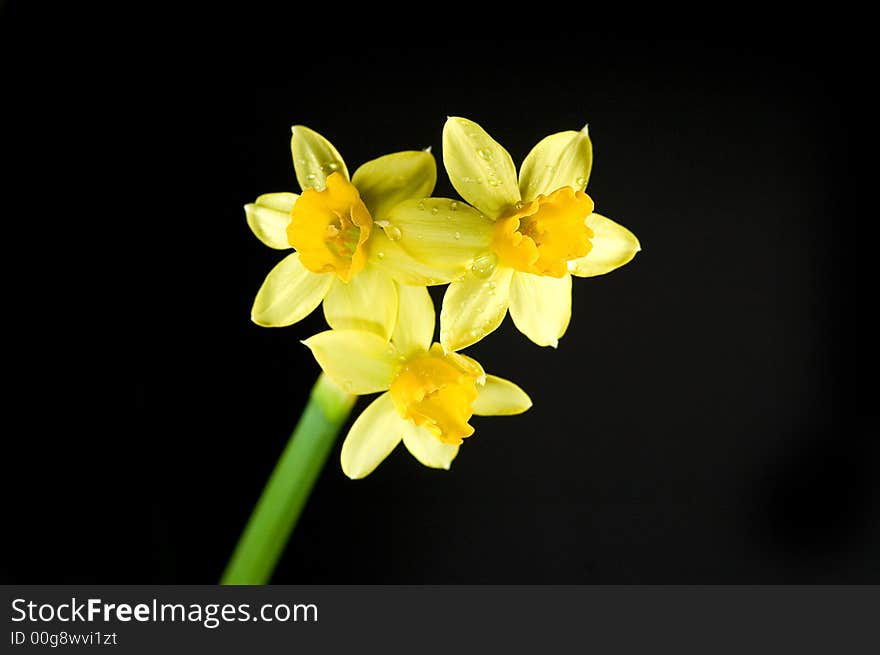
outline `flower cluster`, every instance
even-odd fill
[[[304,126],[294,126],[291,144],[295,171],[302,193],[269,193],[244,206],[249,226],[260,240],[271,248],[292,251],[271,270],[255,298],[251,320],[265,327],[283,327],[298,322],[321,305],[330,329],[305,340],[325,374],[352,395],[382,392],[355,420],[342,446],[342,469],[351,479],[367,476],[401,442],[425,466],[448,469],[463,440],[475,432],[469,421],[473,415],[510,415],[525,412],[532,404],[525,392],[512,382],[486,373],[477,361],[458,352],[498,329],[509,309],[515,327],[536,345],[557,347],[571,316],[571,278],[602,275],[629,262],[641,248],[635,236],[624,227],[594,211],[594,201],[585,192],[592,165],[592,146],[587,129],[555,133],[538,142],[522,163],[518,176],[509,153],[474,121],[450,116],[443,130],[443,161],[450,180],[461,199],[431,197],[437,179],[436,162],[429,150],[397,152],[364,163],[351,176],[341,155],[327,139]],[[447,284],[440,315],[439,343],[433,343],[436,313],[426,287]]]

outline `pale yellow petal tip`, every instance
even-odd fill
[[[363,479],[368,476],[371,471],[365,472],[361,471],[355,472],[346,470],[343,466],[343,472],[349,479],[354,480],[358,480]]]
[[[444,354],[456,353],[478,342],[492,331],[484,332],[480,330],[474,330],[461,334],[443,334],[441,331],[440,340],[440,344]]]
[[[430,154],[432,153],[432,147],[429,145],[423,149],[423,152]]]
[[[341,455],[340,456],[340,464],[343,472],[350,480],[359,480],[365,478],[375,469],[371,468],[367,470],[363,468],[356,469],[347,467]]]
[[[471,344],[464,341],[460,341],[456,344],[454,344],[452,338],[448,335],[441,334],[440,339],[440,344],[444,355],[456,352]]]
[[[589,136],[589,123],[586,123],[582,129],[581,128],[581,133],[582,133],[587,136]]]
[[[269,328],[284,327],[269,322],[262,319],[252,312],[250,318],[253,323],[261,327]]]

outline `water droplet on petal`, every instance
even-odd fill
[[[417,206],[419,210],[424,211],[425,209],[425,205],[424,201],[419,201],[417,205]]]
[[[492,275],[495,270],[497,263],[497,257],[494,252],[488,252],[475,258],[472,264],[471,269],[475,276],[485,279]]]
[[[435,215],[439,212],[438,207],[434,206],[433,208],[432,206],[431,213],[433,215]]]
[[[489,150],[480,148],[482,149],[477,150],[478,155],[483,159],[486,160],[490,160],[492,156],[492,154]]]
[[[385,233],[389,240],[393,241],[397,241],[401,238],[402,234],[400,229],[396,225],[390,224],[384,228]]]
[[[489,178],[488,182],[491,186],[496,187],[500,185],[500,182],[495,178]]]
[[[457,240],[461,239],[461,233],[458,231],[457,230],[454,234],[454,238]]]
[[[585,187],[587,183],[587,179],[584,177],[578,177],[576,180],[576,184],[580,187]]]
[[[457,201],[452,201],[449,203],[449,207],[450,211],[457,211],[459,204]]]
[[[326,172],[331,173],[339,168],[339,165],[335,162],[326,162],[321,168]]]
[[[311,173],[306,175],[306,179],[309,181],[313,181],[315,180],[317,176],[315,174]]]
[[[515,203],[515,209],[517,209],[518,210],[523,208],[525,204],[524,202],[520,200]]]
[[[385,253],[380,251],[381,252],[377,252],[377,257],[380,259],[384,259],[385,255]]]

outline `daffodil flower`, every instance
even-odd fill
[[[449,117],[443,131],[443,162],[455,190],[474,208],[458,202],[458,214],[471,217],[459,231],[436,235],[435,241],[421,240],[418,256],[427,256],[447,244],[447,268],[459,263],[464,274],[450,284],[442,301],[440,342],[447,351],[458,350],[477,342],[500,325],[509,309],[516,327],[537,345],[556,347],[566,330],[571,316],[571,276],[586,277],[604,274],[629,262],[641,248],[631,231],[594,211],[593,201],[584,191],[591,171],[592,145],[587,130],[558,132],[541,140],[523,161],[518,178],[510,154],[477,124],[463,118]],[[395,208],[389,219],[395,222],[409,221],[422,213],[412,200]],[[442,209],[452,201],[434,197],[427,202]],[[469,254],[458,246],[459,241],[466,241]],[[472,213],[482,214],[482,220],[473,219]]]
[[[293,126],[291,144],[294,168],[302,193],[272,193],[259,196],[255,202],[245,205],[247,221],[255,235],[267,246],[277,249],[296,249],[271,270],[257,294],[252,311],[252,321],[264,327],[288,326],[305,318],[323,301],[324,316],[331,328],[369,330],[389,339],[398,311],[398,284],[435,284],[449,280],[449,274],[413,259],[401,245],[402,230],[388,222],[387,215],[399,202],[431,195],[436,181],[436,163],[429,151],[408,151],[389,154],[361,165],[350,179],[346,165],[336,148],[325,138],[305,126]],[[407,241],[418,238],[419,226],[406,225]]]
[[[475,432],[469,421],[473,415],[511,415],[525,412],[532,404],[524,391],[508,380],[486,374],[479,363],[467,356],[446,351],[437,343],[431,344],[435,319],[433,305],[425,287],[402,286],[399,315],[390,344],[373,332],[360,330],[332,330],[320,333],[304,341],[326,374],[340,387],[353,394],[384,392],[369,405],[354,422],[343,444],[341,462],[344,473],[352,479],[363,478],[374,470],[401,441],[415,458],[427,467],[449,469],[463,440]]]

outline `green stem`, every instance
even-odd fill
[[[340,430],[352,409],[356,397],[344,392],[322,373],[312,389],[309,400],[245,527],[221,580],[223,585],[262,585],[268,582],[303,509]]]

